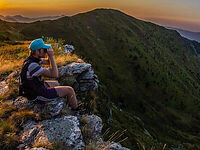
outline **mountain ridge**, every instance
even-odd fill
[[[76,53],[92,64],[94,69],[100,80],[100,85],[98,106],[99,113],[103,116],[106,123],[110,116],[112,121],[106,125],[114,130],[125,128],[129,129],[128,130],[129,141],[125,141],[125,145],[130,148],[137,149],[138,140],[146,144],[149,149],[153,145],[159,145],[159,143],[166,143],[171,148],[176,148],[180,145],[186,149],[199,148],[198,143],[199,125],[200,121],[198,115],[200,114],[199,110],[200,106],[199,100],[200,76],[199,72],[200,68],[200,61],[197,55],[200,51],[200,43],[183,38],[177,31],[170,30],[152,23],[142,21],[116,10],[108,9],[97,9],[87,13],[83,13],[70,17],[65,17],[52,21],[40,21],[29,24],[1,22],[1,26],[6,30],[0,30],[2,40],[8,38],[8,40],[25,39],[29,40],[44,36],[64,39],[68,43],[74,45],[77,49]],[[142,137],[138,131],[142,130],[135,127],[136,121],[133,116],[137,116],[144,122],[141,126],[148,130],[153,138]]]
[[[31,18],[29,17],[25,17],[21,15],[17,15],[9,16],[11,15],[6,16],[0,15],[0,19],[8,22],[13,22],[26,23],[30,23],[38,21],[51,20],[55,20],[63,17],[66,15],[51,16],[35,17]]]
[[[177,28],[171,27],[166,27],[173,30],[175,30],[180,33],[180,35],[190,40],[194,40],[198,42],[200,42],[200,32],[195,32],[187,30]]]

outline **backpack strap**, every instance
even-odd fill
[[[28,70],[29,65],[33,62],[32,61],[27,59],[27,60],[24,61],[21,72],[20,71],[19,84],[19,95],[24,96],[25,96],[23,85],[23,83],[26,82],[24,81],[28,79],[27,78],[26,74]]]

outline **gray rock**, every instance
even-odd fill
[[[17,108],[26,107],[31,107],[32,104],[30,102],[26,97],[20,96],[16,98],[13,102],[13,103]]]
[[[25,145],[23,144],[19,144],[21,145],[17,146],[17,149],[21,150],[25,148]]]
[[[113,142],[111,142],[109,146],[109,150],[129,150],[129,149],[121,146],[121,144]]]
[[[65,104],[62,98],[56,98],[49,102],[47,102],[42,104],[31,101],[24,97],[20,96],[12,103],[18,108],[23,107],[27,107],[27,108],[32,110],[37,113],[41,113],[46,114],[52,116],[52,117],[60,114],[65,105]]]
[[[6,94],[9,90],[9,84],[10,80],[11,80],[15,79],[14,80],[13,84],[14,82],[17,83],[19,82],[19,69],[18,71],[14,71],[5,78],[5,80],[1,81],[0,84],[0,95],[2,95]]]
[[[86,116],[82,116],[81,122],[85,124],[83,130],[83,134],[85,141],[87,144],[92,143],[97,141],[101,141],[102,142],[101,136],[102,132],[101,134],[102,129],[103,125],[102,127],[102,122],[101,118],[95,115],[84,115]]]
[[[0,83],[0,95],[4,95],[5,94],[9,91],[9,87],[5,80],[1,82]]]
[[[92,129],[95,136],[99,136],[100,137],[101,136],[102,126],[103,128],[102,123],[102,119],[99,117],[95,115],[85,115],[87,116],[83,116],[88,120],[87,127],[91,129]]]
[[[78,90],[83,92],[92,90],[96,90],[98,87],[99,81],[97,75],[95,75],[93,70],[91,64],[83,63],[72,63],[65,66],[60,67],[58,70],[59,70],[59,74],[65,78],[62,77],[62,82],[64,83],[69,82],[67,85],[71,85],[76,91]],[[66,79],[72,77],[70,76],[74,76],[76,78],[72,78],[76,80],[71,80],[67,81]],[[72,81],[74,82],[72,83],[71,83]]]
[[[81,79],[93,79],[94,77],[94,70],[93,72],[92,68],[88,68],[90,69],[88,71],[83,73],[82,75],[81,73]]]
[[[34,143],[45,143],[58,141],[63,143],[66,147],[75,150],[80,150],[84,149],[85,145],[82,136],[81,131],[79,127],[79,122],[76,116],[64,116],[63,117],[47,120],[38,123],[31,121],[29,122],[23,126],[24,129],[21,134],[21,139],[24,145],[34,145]]]
[[[75,74],[79,74],[87,70],[89,70],[90,67],[91,69],[91,64],[83,63],[76,63],[74,62],[65,66],[59,67],[59,75],[64,76],[62,75],[71,76]]]
[[[73,45],[66,44],[64,47],[64,52],[69,53],[73,52],[75,49]]]
[[[80,83],[79,84],[80,91],[84,91],[83,92],[91,90],[96,90],[98,87],[98,83],[94,81],[83,82],[83,81]]]

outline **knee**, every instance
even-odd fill
[[[71,95],[74,94],[75,94],[74,89],[73,88],[69,86],[68,88],[67,86],[67,93]]]

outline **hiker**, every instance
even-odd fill
[[[50,101],[55,98],[58,97],[67,97],[68,102],[69,106],[73,109],[75,109],[78,107],[77,103],[77,99],[74,91],[72,87],[68,86],[59,86],[59,83],[56,81],[43,81],[41,80],[41,76],[49,77],[54,78],[58,78],[58,71],[57,66],[54,59],[54,53],[52,48],[50,44],[45,44],[43,40],[41,38],[37,39],[36,39],[31,42],[30,47],[31,53],[29,57],[24,61],[20,75],[20,84],[19,91],[20,95],[22,95],[26,97],[30,100],[41,102],[45,102]],[[40,66],[42,64],[50,65],[49,66],[48,70]],[[48,55],[48,59],[45,59],[46,54]]]

